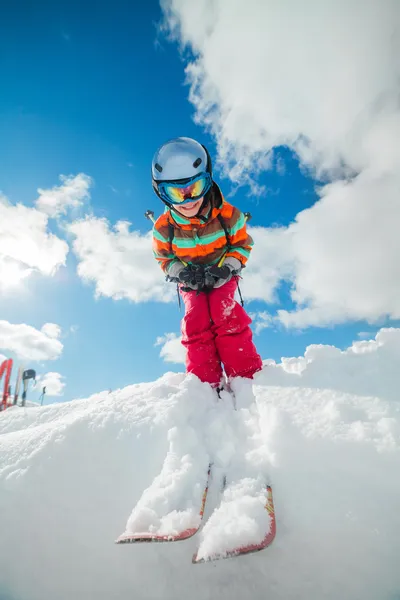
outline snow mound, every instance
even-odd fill
[[[190,375],[168,373],[153,383],[133,385],[110,394],[102,393],[72,403],[30,408],[12,408],[0,415],[0,600],[101,600],[134,598],[170,600],[180,598],[267,598],[271,600],[336,599],[339,595],[347,600],[395,600],[400,598],[400,573],[398,567],[400,552],[400,405],[390,399],[304,385],[299,377],[294,378],[300,385],[268,385],[268,367],[257,377],[253,391],[246,385],[237,388],[237,411],[233,410],[231,397],[226,393],[218,403],[211,389]],[[260,537],[259,525],[266,513],[262,511],[262,484],[267,479],[273,487],[278,531],[273,546],[257,554],[193,566],[190,559],[198,544],[203,553],[218,551],[223,536],[235,543]],[[151,526],[156,532],[196,524],[198,504],[210,460],[214,463],[204,529],[190,540],[170,544],[114,545],[114,539],[124,531]],[[224,492],[220,492],[224,473],[228,475]]]

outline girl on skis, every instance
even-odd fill
[[[167,277],[167,281],[177,282],[185,307],[185,315],[182,321],[182,342],[186,349],[186,370],[217,389],[223,386],[223,367],[229,382],[237,376],[252,379],[254,374],[262,368],[262,361],[254,346],[250,327],[251,319],[243,308],[234,298],[237,289],[239,276],[249,257],[253,242],[246,230],[245,218],[242,212],[224,199],[218,186],[213,180],[210,155],[205,147],[191,138],[180,137],[167,142],[156,151],[152,164],[152,181],[154,190],[166,206],[165,212],[155,222],[153,233],[153,248],[155,257]]]

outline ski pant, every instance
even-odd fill
[[[214,288],[207,292],[185,291],[180,291],[185,305],[185,315],[182,321],[182,343],[187,350],[186,361],[187,372],[195,374],[201,381],[209,383],[214,386],[218,386],[223,376],[222,364],[228,379],[237,376],[252,378],[254,374],[262,368],[262,361],[252,341],[252,332],[250,328],[251,319],[241,305],[237,303],[234,297],[237,287],[237,278],[233,278],[219,288]]]

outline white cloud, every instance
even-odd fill
[[[297,216],[296,223],[289,227],[293,257],[295,284],[292,296],[300,307],[295,313],[279,313],[284,324],[299,326],[363,319],[373,322],[386,315],[394,319],[400,318],[400,265],[398,259],[400,251],[400,240],[398,234],[400,222],[400,207],[399,198],[400,182],[394,175],[376,178],[368,171],[349,183],[338,182],[324,188],[322,192],[322,200],[309,211],[304,211]]]
[[[278,312],[278,318],[285,326],[302,328],[312,325],[320,326],[363,319],[372,323],[387,316],[393,319],[400,319],[400,264],[397,258],[400,254],[400,238],[397,233],[400,225],[400,204],[398,200],[398,187],[394,177],[374,180],[369,173],[364,173],[349,183],[337,182],[323,188],[320,201],[310,209],[299,212],[294,223],[287,228],[248,228],[255,242],[252,256],[244,273],[243,288],[248,299],[259,299],[269,302],[276,300],[276,290],[282,278],[292,282],[292,299],[297,305],[297,310],[290,312],[282,310]]]
[[[15,353],[19,359],[37,361],[50,360],[54,360],[60,357],[63,349],[63,345],[57,338],[55,334],[60,334],[61,330],[57,325],[49,323],[45,324],[40,331],[31,326],[24,324],[12,324],[4,320],[0,320],[0,349],[4,351]],[[53,335],[48,335],[49,330]]]
[[[185,347],[181,344],[181,337],[173,333],[166,333],[163,337],[158,337],[156,341],[155,346],[161,346],[160,357],[166,362],[181,364],[185,364],[186,356],[186,351]]]
[[[45,392],[46,396],[62,396],[66,384],[64,380],[63,382],[64,376],[56,372],[49,372],[44,375],[37,378],[38,387],[39,387],[41,391],[43,387],[47,387]]]
[[[170,27],[184,45],[188,45],[195,55],[186,68],[196,121],[213,133],[217,141],[219,165],[234,183],[254,183],[257,173],[269,166],[275,148],[284,144],[296,152],[303,167],[333,183],[321,187],[318,192],[320,199],[315,206],[300,213],[294,224],[276,231],[259,229],[253,256],[245,273],[247,296],[271,301],[281,278],[292,281],[292,296],[298,307],[294,312],[280,312],[279,319],[288,326],[302,327],[361,319],[373,321],[385,316],[398,318],[400,314],[399,240],[400,214],[399,192],[400,186],[400,13],[397,0],[338,3],[333,0],[313,0],[305,5],[293,2],[200,0],[193,4],[181,0],[164,0],[162,4]],[[257,245],[270,248],[272,256],[264,252],[262,261]]]
[[[276,290],[282,278],[290,278],[292,271],[292,257],[293,257],[290,233],[285,227],[277,228],[249,227],[249,225],[248,230],[254,241],[254,245],[250,259],[243,273],[243,279],[240,284],[243,290],[244,296],[248,299],[258,299],[270,303],[277,301]]]
[[[126,298],[135,302],[154,300],[165,302],[171,301],[175,297],[176,293],[174,286],[165,283],[165,278],[154,258],[152,250],[152,233],[141,234],[137,231],[129,231],[130,222],[118,221],[112,229],[106,219],[89,217],[84,220],[75,221],[67,228],[75,237],[73,244],[73,249],[78,259],[78,274],[84,280],[95,284],[96,294],[117,299]]]
[[[72,175],[68,176],[60,175],[61,185],[48,189],[37,189],[40,195],[36,202],[36,207],[42,212],[53,218],[66,213],[68,208],[77,208],[81,206],[85,200],[90,199],[89,188],[94,182],[88,175],[81,173],[75,176]]]
[[[263,361],[268,365],[264,370],[260,382],[270,385],[311,387],[325,389],[333,389],[353,393],[359,395],[377,396],[398,403],[399,398],[400,372],[398,367],[400,359],[400,328],[383,328],[377,334],[373,340],[355,341],[346,351],[330,345],[311,345],[307,347],[305,354],[301,357],[282,358],[282,362],[276,365],[274,360]]]
[[[45,275],[53,275],[59,267],[65,264],[68,248],[68,244],[48,231],[48,217],[38,210],[21,205],[23,204],[12,205],[4,196],[0,195],[0,291],[4,291],[17,284],[35,270]]]
[[[47,337],[56,339],[60,337],[61,333],[61,329],[57,324],[51,323],[47,323],[42,326],[41,330],[42,334],[43,332]]]
[[[397,100],[400,59],[398,32],[400,18],[397,0],[366,0],[361,6],[355,2],[337,4],[334,0],[312,0],[306,6],[287,1],[280,2],[252,0],[244,3],[240,0],[200,0],[194,4],[182,0],[164,0],[162,4],[170,24],[183,43],[191,46],[196,58],[186,65],[192,100],[199,121],[208,125],[217,138],[221,157],[235,162],[235,168],[247,166],[253,173],[252,159],[264,156],[276,146],[285,144],[295,149],[305,163],[321,171],[342,171],[343,160],[347,166],[357,170],[370,164],[371,150],[375,161],[379,150],[370,143],[383,119],[394,118],[393,126],[397,124],[398,110]],[[396,138],[394,131],[390,139],[394,142]]]
[[[253,321],[253,325],[256,336],[260,334],[262,330],[271,327],[274,321],[274,317],[266,311],[262,311],[255,313],[250,313],[249,317],[250,316]]]

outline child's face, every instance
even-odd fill
[[[200,199],[193,202],[187,203],[181,206],[177,205],[175,205],[175,209],[184,216],[189,217],[189,218],[195,216],[200,209],[201,205],[203,201],[203,198],[200,198]]]

